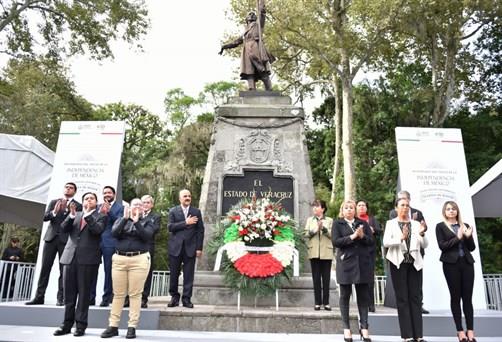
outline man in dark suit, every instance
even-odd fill
[[[154,206],[154,198],[150,195],[145,195],[141,198],[143,209],[143,218],[148,220],[152,223],[153,229],[153,236],[149,243],[149,250],[151,259],[151,263],[149,271],[147,278],[145,282],[144,289],[142,295],[141,308],[147,308],[148,298],[150,292],[152,280],[152,275],[154,264],[155,238],[156,233],[157,234],[160,229],[160,224],[161,218],[159,214],[153,212],[152,210]]]
[[[61,259],[68,238],[68,234],[62,231],[61,224],[69,214],[69,205],[74,202],[78,212],[82,210],[82,205],[73,198],[77,190],[76,184],[72,182],[67,182],[64,187],[63,197],[51,200],[44,215],[44,221],[51,221],[44,236],[44,245],[42,255],[42,264],[36,292],[34,299],[26,303],[26,305],[44,304],[46,289],[48,285],[50,274],[56,255]],[[57,305],[60,306],[64,305],[63,294],[63,269],[60,263],[60,272],[58,280]]]
[[[87,327],[91,285],[97,273],[101,261],[100,238],[105,228],[106,218],[104,211],[97,211],[97,197],[95,193],[88,192],[83,195],[83,211],[77,212],[75,204],[70,204],[70,213],[62,224],[62,229],[70,235],[60,262],[64,265],[64,292],[65,308],[63,324],[54,332],[55,336],[69,334],[74,323],[76,323],[75,336],[83,336]]]
[[[107,217],[105,230],[101,236],[101,242],[100,246],[103,259],[103,264],[105,276],[102,299],[100,306],[102,307],[106,307],[110,305],[113,299],[112,270],[112,257],[116,249],[116,240],[112,235],[112,229],[113,225],[117,219],[123,216],[124,209],[121,202],[116,201],[116,190],[111,186],[105,186],[103,189],[103,198],[104,202],[100,204],[98,209],[106,214]],[[95,304],[97,276],[96,276],[91,289],[91,296],[90,300],[92,305]]]
[[[168,228],[170,234],[168,242],[168,247],[170,271],[170,283],[169,292],[171,296],[171,300],[167,307],[174,307],[179,305],[180,297],[178,290],[178,282],[182,263],[183,265],[183,288],[182,303],[184,307],[193,308],[191,301],[193,283],[196,257],[200,257],[202,253],[204,234],[204,227],[200,210],[191,206],[191,192],[185,189],[180,191],[179,196],[180,205],[173,208],[169,211]]]
[[[424,228],[424,232],[428,231],[427,230],[427,226],[424,217],[421,211],[417,209],[410,206],[410,210],[409,215],[410,219],[420,222],[420,225]],[[402,199],[407,199],[409,203],[411,200],[411,196],[409,192],[405,190],[402,190],[398,192],[397,200]],[[420,293],[423,297],[422,287],[423,277],[423,273],[419,271],[420,285]],[[396,209],[392,209],[389,214],[389,219],[394,219],[397,215]],[[430,312],[422,307],[422,313],[427,314]],[[423,248],[421,250],[422,257],[426,254]]]

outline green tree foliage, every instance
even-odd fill
[[[4,70],[0,79],[0,131],[4,133],[27,135],[32,135],[55,151],[61,121],[68,120],[89,120],[92,114],[92,105],[76,93],[75,84],[69,79],[67,69],[53,60],[25,58],[26,59],[11,59]]]
[[[502,134],[502,108],[500,105],[494,108],[490,106],[482,109],[475,113],[466,107],[449,117],[445,123],[445,127],[461,127],[470,181],[471,185],[492,166],[502,158],[502,141],[500,137]],[[502,231],[500,228],[502,224],[502,218],[478,218],[476,221],[477,232],[484,273],[498,273],[502,272],[502,259],[493,256],[502,255]]]
[[[151,113],[140,106],[132,104],[126,105],[122,103],[114,103],[98,107],[94,114],[94,119],[99,120],[126,121],[126,132],[123,153],[123,157],[121,161],[122,180],[123,198],[129,200],[146,191],[143,178],[144,173],[148,173],[157,160],[165,159],[169,153],[168,141],[170,133],[157,115]],[[152,196],[159,195],[156,191]]]
[[[88,53],[93,58],[100,59],[114,57],[109,44],[111,40],[122,40],[132,44],[144,35],[149,25],[145,3],[141,0],[104,0],[82,1],[58,0],[7,0],[2,2],[2,12],[0,16],[0,51],[11,55],[36,54],[46,54],[53,57]]]

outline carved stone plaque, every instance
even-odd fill
[[[251,199],[254,195],[257,199],[266,197],[275,202],[280,201],[286,211],[292,216],[294,216],[294,186],[292,177],[282,177],[274,176],[272,171],[249,170],[245,170],[243,175],[228,175],[224,176],[222,190],[221,212],[224,216],[232,206],[244,199]]]

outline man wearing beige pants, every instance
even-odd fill
[[[150,267],[151,260],[149,252],[149,242],[152,238],[154,233],[154,228],[151,221],[143,218],[142,201],[136,198],[131,201],[131,208],[124,207],[124,216],[116,221],[112,228],[112,236],[117,239],[116,252],[112,258],[112,273],[113,291],[114,295],[109,320],[109,326],[101,335],[102,338],[109,338],[118,335],[118,328],[122,310],[124,305],[125,297],[129,295],[129,315],[128,328],[126,338],[135,338],[140,315],[141,303],[141,297],[143,289]]]

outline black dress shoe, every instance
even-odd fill
[[[148,308],[148,305],[146,301],[142,301],[141,304],[141,308]]]
[[[56,336],[60,336],[65,335],[71,333],[71,328],[69,328],[61,327],[54,331],[53,335]]]
[[[194,308],[194,307],[193,303],[192,303],[188,301],[187,302],[183,302],[183,307],[190,308]]]
[[[89,303],[90,306],[95,306],[96,305],[96,301],[95,300],[91,300]]]
[[[128,327],[126,337],[124,338],[129,339],[137,338],[136,337],[135,328],[133,327]]]
[[[324,310],[329,311],[331,311],[333,309],[329,306],[331,305],[324,305]]]
[[[315,305],[314,308],[315,311],[319,311],[321,308],[321,306],[319,305]]]
[[[76,328],[74,332],[73,336],[78,337],[83,336],[85,333],[85,329],[80,328]]]
[[[422,314],[429,314],[429,311],[422,307],[421,312],[422,310]]]
[[[44,303],[44,298],[40,297],[35,297],[34,299],[25,303],[25,305],[43,305]]]
[[[369,306],[368,311],[374,313],[376,312],[376,309],[374,305],[370,305],[372,306]]]
[[[179,306],[179,300],[173,299],[167,304],[167,307],[175,307]]]
[[[108,338],[116,336],[118,336],[118,327],[114,327],[108,326],[106,330],[102,332],[101,337],[102,338]]]
[[[99,306],[102,307],[107,307],[111,304],[107,301],[102,301]]]
[[[56,304],[56,306],[64,306],[64,302],[62,301],[57,301]]]

